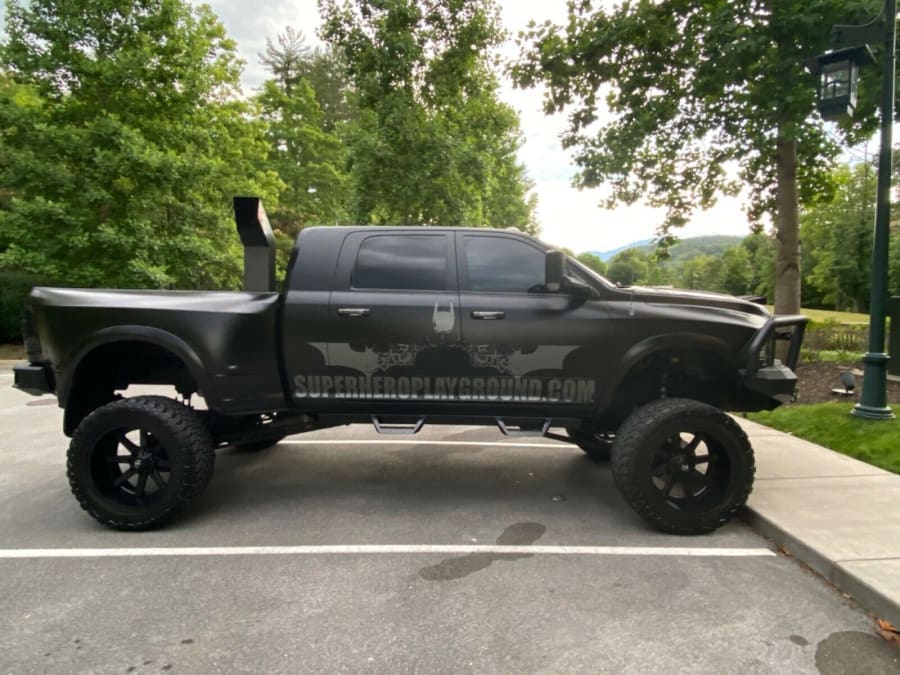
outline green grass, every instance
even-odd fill
[[[0,344],[0,360],[13,360],[24,359],[25,353],[23,345],[19,344]]]
[[[859,419],[850,415],[853,404],[847,403],[830,402],[819,404],[784,406],[773,411],[747,414],[749,419],[794,435],[895,473],[900,474],[900,420],[875,421]]]
[[[800,363],[824,362],[845,363],[852,363],[860,361],[863,353],[859,352],[842,350],[808,350],[804,348],[801,351]]]

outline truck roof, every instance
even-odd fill
[[[534,240],[533,236],[515,227],[501,228],[463,226],[404,225],[345,225],[327,226],[319,225],[304,228],[301,232],[320,230],[326,230],[347,233],[372,229],[377,229],[387,231],[405,231],[416,232],[425,229],[436,232],[454,232],[458,231],[469,232],[483,232],[487,231],[500,232],[506,232],[523,236]]]

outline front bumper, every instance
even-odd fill
[[[13,367],[14,377],[14,382],[13,386],[32,395],[38,396],[49,393],[53,393],[55,389],[53,372],[50,367],[44,364],[40,364],[22,363]]]
[[[740,371],[745,386],[749,389],[781,402],[787,402],[795,397],[797,377],[794,371],[796,367],[808,318],[801,315],[771,317],[755,334],[745,350],[746,368]],[[784,362],[774,358],[776,346],[779,341],[788,341],[788,346]]]

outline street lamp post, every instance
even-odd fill
[[[869,336],[868,351],[863,357],[864,375],[861,399],[850,413],[861,418],[879,420],[895,418],[888,405],[886,392],[888,356],[885,352],[885,322],[886,318],[892,157],[892,130],[895,92],[896,0],[885,0],[881,15],[872,22],[862,26],[834,26],[833,41],[846,48],[817,57],[813,70],[819,77],[817,100],[821,114],[826,119],[834,119],[853,110],[856,100],[856,67],[870,61],[871,54],[866,45],[861,43],[883,41],[882,69],[881,138],[878,169],[876,213],[872,259]]]

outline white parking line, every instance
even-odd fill
[[[263,546],[185,547],[117,548],[68,548],[0,549],[0,559],[136,557],[284,555],[310,555],[329,554],[336,555],[411,554],[467,554],[476,553],[509,554],[621,556],[714,557],[773,557],[776,553],[765,548],[648,547],[632,546],[581,546],[481,545],[414,545],[331,545]]]
[[[571,447],[570,444],[562,442],[554,444],[548,443],[530,443],[495,441],[450,441],[428,440],[392,440],[375,439],[371,440],[284,440],[279,443],[285,445],[375,445],[379,444],[386,445],[428,445],[451,446],[492,446],[515,447],[556,448]]]

